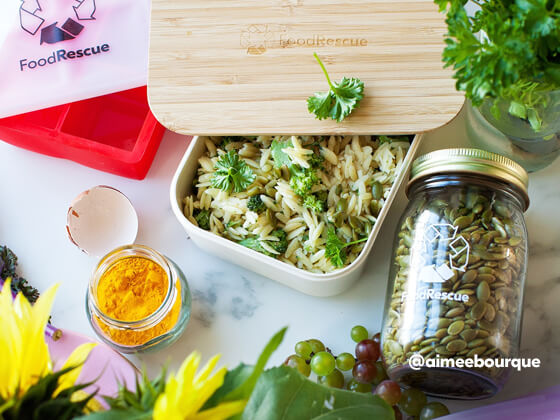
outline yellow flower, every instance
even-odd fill
[[[4,400],[20,397],[41,378],[52,372],[52,363],[44,335],[45,328],[48,321],[50,312],[58,286],[51,287],[32,306],[20,292],[13,300],[10,285],[10,279],[7,279],[0,293],[0,356],[0,397]],[[96,343],[86,343],[76,348],[69,357],[64,367],[75,366],[79,367],[61,376],[55,395],[73,385],[79,375],[82,365]]]
[[[220,355],[215,355],[195,377],[202,356],[197,352],[193,352],[183,363],[176,375],[170,375],[163,394],[159,396],[155,404],[153,415],[154,420],[219,420],[226,419],[243,411],[246,404],[246,400],[241,400],[222,403],[209,409],[199,411],[205,403],[224,382],[224,377],[227,371],[225,367],[218,370],[214,375],[210,377],[212,371],[218,362]]]

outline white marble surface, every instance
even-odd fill
[[[406,202],[402,188],[370,256],[364,275],[356,285],[344,294],[330,298],[315,298],[304,295],[202,252],[188,239],[171,211],[168,191],[171,178],[187,146],[188,138],[167,132],[146,180],[140,181],[130,180],[96,171],[73,163],[28,152],[0,142],[0,243],[9,245],[20,258],[22,274],[41,290],[56,282],[61,284],[53,314],[54,324],[93,336],[84,311],[84,297],[87,281],[97,260],[80,252],[67,238],[65,230],[66,209],[73,198],[87,188],[101,184],[114,186],[126,194],[138,210],[140,225],[137,242],[151,246],[172,258],[185,271],[193,293],[192,318],[182,338],[169,349],[132,359],[139,365],[143,363],[154,373],[167,360],[175,368],[191,350],[198,349],[207,357],[218,352],[223,353],[223,361],[232,367],[241,361],[252,362],[273,332],[286,325],[290,327],[283,344],[271,361],[278,365],[291,352],[297,340],[315,337],[321,339],[336,352],[354,350],[348,331],[354,324],[364,324],[374,333],[380,329],[388,273],[391,243],[396,222]],[[475,402],[447,402],[453,412],[511,398],[560,383],[560,219],[556,216],[560,205],[560,159],[548,168],[530,177],[531,206],[526,214],[531,244],[529,274],[526,289],[522,345],[522,355],[542,358],[542,368],[515,373],[502,392],[492,399]],[[421,152],[466,144],[461,115],[449,125],[426,136]]]

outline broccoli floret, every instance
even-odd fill
[[[262,247],[258,236],[256,236],[252,237],[246,238],[240,241],[239,240],[239,244],[243,246],[261,253],[265,255],[274,257],[274,255],[270,253]]]
[[[251,196],[248,201],[247,206],[248,209],[257,213],[260,213],[266,209],[266,206],[262,200],[259,194],[256,195],[252,196]]]
[[[303,203],[305,207],[310,209],[314,212],[317,213],[321,213],[325,211],[326,211],[327,206],[326,205],[326,200],[321,200],[318,196],[314,194],[309,194],[311,195],[308,195],[304,198]]]
[[[313,168],[321,168],[325,159],[324,158],[321,154],[313,154],[308,160],[308,162],[311,166]]]
[[[276,241],[267,241],[267,244],[273,248],[275,250],[281,254],[282,254],[286,251],[288,246],[287,233],[282,229],[277,229],[271,233],[271,236],[275,236],[280,240]]]
[[[293,191],[297,194],[303,197],[307,195],[315,183],[316,184],[318,181],[318,177],[313,169],[303,169],[294,171],[293,172],[290,179],[290,186]]]
[[[286,231],[279,229],[272,232],[271,235],[276,237],[280,240],[276,241],[263,241],[270,247],[281,254],[282,254],[286,251],[288,244]],[[242,240],[238,243],[241,245],[254,250],[268,256],[276,258],[278,255],[272,253],[268,251],[262,246],[258,236],[254,236]]]
[[[195,219],[197,222],[199,227],[205,230],[210,230],[210,212],[207,210],[195,210],[194,215]]]

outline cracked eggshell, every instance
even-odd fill
[[[117,247],[134,243],[138,229],[138,216],[131,202],[123,193],[109,186],[97,186],[85,191],[75,198],[68,210],[66,228],[70,240],[85,253],[97,257],[101,257]]]

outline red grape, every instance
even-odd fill
[[[395,416],[395,420],[403,420],[403,416],[400,410],[397,406],[393,406],[394,416]]]
[[[356,346],[355,353],[358,360],[366,360],[374,362],[379,358],[380,353],[380,349],[379,344],[370,339],[366,339],[359,342]]]
[[[381,342],[381,336],[380,332],[376,333],[372,338],[372,340],[378,344],[379,346]]]
[[[377,368],[373,362],[368,360],[359,360],[354,366],[352,372],[353,377],[359,382],[364,384],[372,382],[376,376],[377,372]]]
[[[378,385],[375,390],[375,394],[385,400],[388,404],[392,406],[397,404],[400,400],[401,396],[401,389],[399,385],[395,382],[390,380],[385,380]]]

